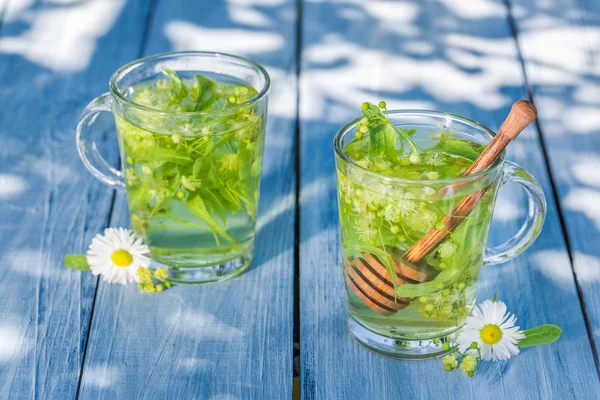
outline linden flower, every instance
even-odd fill
[[[390,222],[394,221],[398,221],[400,218],[404,218],[414,214],[416,210],[416,206],[414,202],[408,199],[402,194],[396,198],[395,203],[391,203],[386,206],[384,210],[384,217]]]
[[[342,191],[344,193],[350,196],[354,195],[354,186],[345,175],[340,174],[339,179],[339,184]]]
[[[121,228],[106,228],[103,235],[98,234],[92,241],[87,253],[87,260],[93,275],[103,275],[105,281],[109,283],[119,283],[123,285],[134,282],[139,282],[139,278],[136,273],[139,267],[147,268],[151,261],[146,255],[149,251],[148,247],[142,243],[141,239],[135,237],[131,230]]]
[[[473,316],[468,317],[465,325],[459,334],[457,340],[460,352],[466,352],[472,342],[476,342],[481,350],[481,356],[484,361],[491,361],[506,360],[520,352],[516,344],[525,337],[519,326],[515,326],[516,317],[507,312],[507,308],[504,302],[487,300],[473,309]]]
[[[362,198],[366,204],[372,208],[376,208],[385,203],[386,199],[386,196],[376,192],[369,190],[364,190],[362,193]]]
[[[430,230],[436,223],[438,217],[436,213],[430,210],[423,209],[411,216],[411,218],[407,221],[413,229],[423,232]]]
[[[197,190],[201,185],[201,181],[192,177],[181,176],[181,185],[186,189],[193,191]]]
[[[430,166],[441,166],[445,164],[445,161],[440,157],[438,153],[434,153],[427,156],[426,157],[424,163]]]
[[[475,356],[471,354],[469,354],[464,357],[460,366],[460,367],[463,371],[468,373],[470,372],[474,372],[477,367],[477,360]]]
[[[443,362],[446,367],[447,370],[451,370],[455,369],[458,365],[458,362],[456,358],[456,355],[452,354],[448,354],[450,355],[446,355],[443,359]]]
[[[226,154],[221,160],[221,171],[233,171],[238,169],[239,165],[239,160],[237,154]]]
[[[361,217],[355,224],[355,228],[358,233],[359,239],[363,241],[369,242],[375,238],[378,232],[378,231],[371,217],[367,215],[368,216]]]
[[[447,241],[443,243],[438,247],[438,251],[440,258],[445,259],[447,259],[451,257],[455,254],[457,247],[456,245],[449,241]]]
[[[353,207],[354,211],[358,214],[365,214],[368,212],[367,207],[365,203],[360,201],[354,201],[353,203]]]

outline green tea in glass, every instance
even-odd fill
[[[334,141],[336,160],[343,263],[346,292],[349,331],[357,341],[372,350],[391,357],[409,359],[429,358],[444,354],[443,343],[450,342],[473,308],[481,266],[507,261],[525,250],[539,234],[545,215],[545,202],[543,192],[532,176],[522,169],[500,157],[489,167],[469,175],[464,175],[495,134],[487,128],[466,118],[439,112],[414,110],[390,111],[366,102],[362,108],[363,117],[350,122],[339,131]],[[523,228],[509,241],[495,248],[485,249],[498,187],[510,181],[522,184],[530,199],[530,212]],[[416,264],[404,262],[405,253],[433,229],[445,232],[445,238]],[[469,196],[478,198],[468,215],[453,215],[459,202]],[[453,217],[457,224],[451,228],[446,225],[447,218]]]
[[[83,162],[93,175],[109,185],[126,188],[132,228],[149,246],[151,259],[170,266],[170,280],[194,283],[220,281],[237,275],[249,267],[252,259],[265,131],[269,77],[261,66],[243,58],[223,54],[199,52],[183,52],[158,55],[135,61],[119,69],[111,78],[110,91],[91,102],[84,112],[77,131],[77,144]],[[94,131],[90,128],[99,112],[112,111],[116,123],[122,166],[122,172],[111,168],[98,152],[91,137]]]

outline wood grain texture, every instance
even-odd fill
[[[169,1],[157,1],[153,23],[150,28],[146,53],[188,49],[215,50],[248,56],[265,66],[273,79],[270,102],[254,263],[250,270],[231,281],[209,286],[179,286],[155,296],[142,295],[135,286],[123,287],[101,283],[98,292],[80,394],[81,399],[111,398],[152,399],[163,398],[188,399],[289,399],[292,393],[294,234],[295,190],[294,150],[296,107],[295,46],[296,3],[292,0],[273,2],[246,2],[242,5],[213,2]],[[128,226],[125,198],[120,194],[116,203],[112,226]]]
[[[345,329],[344,291],[339,240],[332,137],[342,124],[357,116],[361,102],[385,100],[390,108],[423,108],[444,110],[467,116],[497,130],[513,101],[526,97],[522,68],[508,21],[504,2],[465,2],[445,0],[441,1],[361,2],[308,1],[304,3],[303,20],[301,86],[301,244],[300,248],[301,340],[301,383],[303,399],[489,398],[504,399],[596,398],[600,389],[590,346],[554,202],[548,198],[548,217],[542,234],[528,252],[503,266],[483,268],[478,299],[491,298],[496,289],[524,328],[554,322],[564,328],[563,337],[554,345],[528,349],[509,363],[485,363],[473,380],[458,372],[446,373],[440,361],[401,362],[374,355],[351,340]],[[490,237],[492,244],[508,237],[517,231],[526,210],[519,189],[510,185],[502,188]],[[546,193],[552,193],[535,127],[528,127],[511,146],[509,156],[537,177]]]
[[[511,0],[520,49],[533,98],[540,111],[538,121],[546,146],[554,181],[568,235],[573,265],[583,298],[590,326],[598,354],[600,350],[600,238],[600,1],[566,0],[545,5],[538,2],[525,0]],[[544,260],[552,259],[552,252],[539,256]]]
[[[84,251],[92,236],[106,226],[111,202],[111,192],[89,176],[81,164],[74,145],[74,129],[81,110],[89,100],[108,89],[107,82],[113,70],[137,54],[147,9],[146,1],[130,1],[126,7],[123,1],[99,2],[6,2],[0,35],[0,218],[0,399],[66,399],[75,397],[85,348],[96,281],[91,275],[68,270],[61,264],[64,254]],[[101,146],[111,141],[100,141]]]

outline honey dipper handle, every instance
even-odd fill
[[[467,175],[478,172],[492,165],[509,143],[520,134],[524,128],[536,119],[537,111],[533,104],[524,100],[519,100],[513,104],[511,111],[502,125],[498,133],[465,173]],[[417,263],[439,245],[442,240],[460,224],[476,205],[479,200],[485,193],[487,188],[464,197],[455,207],[450,214],[442,219],[447,229],[441,230],[434,227],[410,248],[406,252],[403,257],[407,262]]]

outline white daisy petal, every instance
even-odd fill
[[[102,275],[105,281],[109,283],[119,283],[124,285],[134,282],[139,282],[139,278],[136,273],[139,267],[148,267],[150,260],[146,255],[149,251],[148,247],[142,243],[142,240],[134,235],[132,231],[122,228],[106,228],[103,235],[96,235],[92,241],[87,253],[87,260],[90,265],[91,272],[95,275]],[[118,254],[115,261],[113,258],[113,254],[118,251],[126,251],[125,258],[121,257],[121,265],[114,264],[119,262]],[[122,265],[124,260],[125,263],[131,260],[128,265]]]
[[[459,351],[463,353],[469,349],[472,342],[477,342],[481,353],[482,360],[489,361],[507,360],[514,355],[519,354],[517,343],[525,337],[519,326],[515,326],[517,317],[507,312],[507,308],[505,303],[496,301],[487,300],[474,308],[471,316],[467,317],[466,323],[457,338]],[[499,329],[500,335],[495,334]]]

